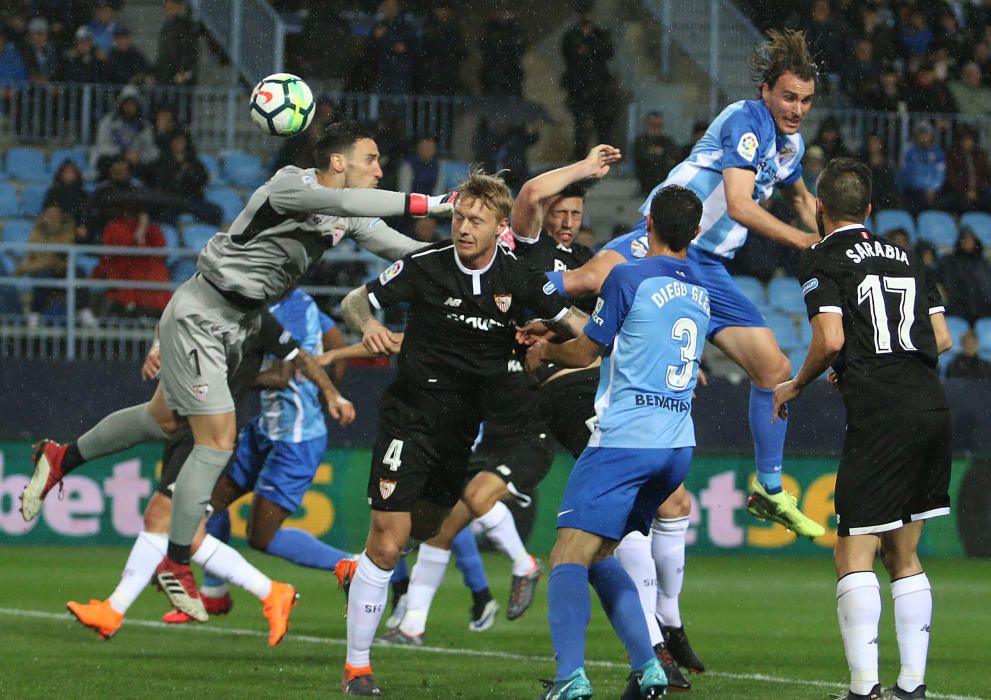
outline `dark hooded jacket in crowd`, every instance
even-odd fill
[[[972,323],[978,318],[991,316],[991,265],[984,259],[982,243],[967,228],[959,236],[955,249],[951,254],[944,256],[940,263],[941,278],[947,298],[946,311],[947,315],[960,316]]]

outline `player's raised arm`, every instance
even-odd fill
[[[609,171],[612,164],[618,162],[622,156],[620,149],[604,144],[600,144],[591,149],[585,159],[564,167],[552,170],[528,180],[521,188],[514,202],[511,217],[512,227],[515,237],[523,240],[536,238],[541,229],[545,201],[572,184],[590,178],[598,179],[604,177]]]
[[[319,388],[325,399],[329,415],[343,426],[349,425],[355,418],[355,409],[352,403],[341,395],[330,379],[325,370],[317,363],[315,357],[300,347],[298,354],[291,360],[294,367]]]
[[[752,195],[755,186],[756,172],[748,168],[728,168],[723,171],[724,185],[728,216],[734,221],[749,230],[779,243],[800,249],[808,248],[820,239],[817,235],[807,234],[775,217],[754,200]]]
[[[361,188],[331,188],[320,185],[313,176],[304,171],[281,173],[273,178],[269,202],[278,214],[303,213],[324,214],[351,217],[381,217],[407,215],[418,217],[430,215],[449,215],[452,207],[452,195],[431,196],[420,194]]]

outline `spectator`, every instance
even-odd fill
[[[47,21],[39,16],[30,20],[27,25],[28,37],[24,53],[25,61],[31,81],[44,83],[57,80],[59,76],[60,62],[58,49],[50,40]]]
[[[860,22],[856,30],[857,36],[867,39],[871,42],[875,59],[885,63],[895,60],[898,55],[896,40],[893,30],[884,22],[877,4],[872,2],[860,3]]]
[[[424,243],[434,243],[442,240],[438,228],[438,220],[432,217],[423,217],[415,220],[413,231],[413,238]]]
[[[589,131],[593,129],[598,143],[610,143],[611,130],[616,117],[617,101],[615,82],[608,69],[608,62],[615,54],[609,31],[592,23],[592,0],[579,0],[575,5],[579,16],[577,24],[566,32],[562,40],[562,49],[566,66],[562,81],[567,92],[567,105],[574,118],[574,157],[579,159],[588,152]]]
[[[432,5],[430,19],[426,25],[415,50],[416,89],[419,94],[432,95],[455,95],[462,94],[464,90],[461,74],[461,67],[468,55],[465,38],[454,16],[449,0],[442,0]]]
[[[5,32],[0,32],[0,86],[28,80],[28,72],[23,58],[20,52]]]
[[[982,80],[983,85],[991,87],[991,41],[985,40],[977,43],[973,49],[972,59],[977,65],[981,72]]]
[[[169,141],[174,134],[184,131],[178,121],[175,110],[171,106],[163,105],[156,108],[154,115],[153,132],[153,138],[157,149],[161,152],[167,150]]]
[[[884,237],[891,242],[908,251],[912,250],[911,240],[907,232],[904,228],[899,227],[889,230]]]
[[[860,157],[871,169],[873,182],[872,187],[872,207],[874,211],[889,208],[902,208],[902,201],[897,182],[898,176],[897,172],[888,156],[883,140],[876,134],[871,134],[868,138]]]
[[[991,209],[991,165],[985,152],[978,146],[974,129],[966,125],[959,128],[953,147],[948,155],[946,180],[942,198],[942,207],[959,214],[968,211],[980,210],[985,211]]]
[[[815,194],[816,183],[819,175],[825,167],[826,161],[825,155],[822,147],[816,144],[812,144],[806,151],[802,166],[802,177],[806,187],[811,193]]]
[[[130,162],[123,156],[115,156],[108,165],[108,178],[98,184],[89,200],[89,207],[85,221],[88,233],[86,242],[99,242],[107,222],[118,216],[125,205],[139,196],[144,188],[133,181]]]
[[[846,29],[842,22],[837,21],[833,18],[831,6],[829,0],[814,0],[810,18],[805,24],[806,37],[809,48],[813,55],[821,56],[821,67],[824,73],[830,73],[839,74],[843,69],[842,58],[846,52],[847,43]]]
[[[155,144],[153,130],[144,118],[142,104],[137,90],[132,86],[126,86],[118,97],[115,110],[105,115],[100,121],[91,157],[92,163],[99,176],[105,174],[110,160],[119,155],[123,155],[135,169],[151,162],[158,156],[158,150]]]
[[[812,144],[820,146],[823,150],[824,159],[827,163],[835,158],[842,157],[849,157],[850,153],[845,146],[842,134],[837,120],[831,116],[825,118],[821,124],[814,140]]]
[[[929,50],[934,40],[934,36],[924,13],[919,9],[912,9],[907,23],[902,26],[899,35],[899,40],[904,54],[908,57],[925,55]]]
[[[149,214],[140,207],[131,205],[125,208],[121,215],[109,222],[103,233],[102,244],[108,246],[130,246],[146,248],[165,248],[166,241],[161,229],[150,220]],[[162,256],[115,255],[104,255],[93,273],[93,278],[119,280],[137,280],[149,282],[168,282],[169,274]],[[169,301],[170,293],[166,291],[139,289],[111,288],[104,294],[105,314],[132,317],[159,317]]]
[[[316,103],[313,120],[309,128],[303,132],[285,140],[279,150],[275,158],[273,170],[277,170],[287,165],[294,165],[304,169],[314,167],[313,149],[318,141],[322,136],[326,126],[334,122],[337,111],[336,105],[330,100],[325,98],[319,98]]]
[[[379,8],[380,18],[373,27],[371,43],[376,69],[376,76],[372,87],[376,92],[390,94],[407,94],[412,92],[414,64],[413,51],[413,31],[403,18],[399,0],[384,0]]]
[[[941,273],[939,265],[939,261],[935,247],[927,241],[921,240],[916,244],[915,249],[918,257],[926,272],[926,275],[932,277],[932,279],[941,280]]]
[[[106,57],[94,44],[90,30],[85,26],[81,26],[76,31],[74,36],[75,40],[73,47],[66,52],[60,79],[66,82],[81,83],[100,83],[105,82],[109,75]]]
[[[977,319],[991,314],[991,265],[983,258],[983,246],[971,230],[965,227],[960,233],[954,252],[943,257],[940,264],[942,280],[948,299],[946,306],[946,314],[964,317],[971,324]]]
[[[522,86],[524,77],[522,62],[526,47],[523,30],[512,9],[506,7],[492,13],[484,25],[481,38],[481,65],[479,79],[482,94],[488,96],[522,96]]]
[[[961,351],[948,365],[946,373],[947,378],[954,379],[961,379],[984,380],[991,379],[991,364],[978,356],[978,337],[974,331],[968,330],[961,336]]]
[[[937,15],[936,34],[936,42],[941,48],[946,50],[953,65],[958,66],[964,62],[971,52],[971,38],[961,31],[959,22],[955,14],[950,9],[945,8]]]
[[[643,196],[649,194],[656,184],[663,181],[673,167],[679,163],[680,148],[664,131],[664,118],[662,113],[655,111],[648,113],[645,124],[645,132],[638,135],[634,143],[633,152],[635,171]]]
[[[164,0],[165,20],[159,32],[158,54],[155,69],[158,82],[169,85],[195,85],[197,81],[196,73],[199,56],[199,33],[197,25],[189,18],[184,0]]]
[[[113,48],[114,31],[119,27],[115,17],[115,10],[110,0],[96,0],[93,6],[93,15],[88,27],[92,35],[94,43],[104,56],[109,56]]]
[[[682,148],[678,158],[679,163],[687,159],[690,155],[696,144],[702,137],[705,133],[708,127],[708,121],[697,120],[693,122],[690,142],[684,146]]]
[[[180,213],[189,212],[201,221],[217,226],[221,224],[224,211],[217,205],[205,200],[204,196],[209,177],[208,171],[196,155],[195,151],[186,134],[180,131],[173,134],[168,144],[168,148],[162,152],[159,158],[149,166],[146,172],[145,182],[151,187],[174,198],[175,203],[164,208],[160,216],[173,224]]]
[[[537,129],[527,124],[511,125],[502,133],[500,153],[501,157],[500,167],[509,170],[504,176],[505,183],[515,192],[530,178],[530,174],[528,162],[528,149],[538,142],[540,135]]]
[[[348,62],[342,59],[342,52],[346,52],[353,39],[350,24],[333,2],[315,2],[310,4],[307,14],[303,22],[300,38],[300,60],[303,74],[309,78],[329,81],[334,88],[343,88],[348,69]]]
[[[440,174],[440,164],[437,158],[438,148],[436,139],[431,136],[421,136],[416,141],[415,152],[410,154],[400,163],[397,178],[397,190],[405,192],[417,192],[437,195],[444,193],[444,184]]]
[[[109,81],[116,84],[140,84],[149,82],[152,77],[151,65],[145,55],[133,44],[130,32],[126,27],[119,26],[114,30],[113,39],[113,48],[109,55],[108,63],[109,73]]]
[[[89,196],[84,188],[83,177],[81,170],[73,161],[67,159],[60,164],[46,193],[44,199],[45,206],[52,204],[56,205],[80,227],[80,240],[85,240],[87,236],[85,220],[89,205]]]
[[[71,245],[77,241],[77,231],[74,221],[64,213],[57,203],[48,203],[33,225],[28,242],[34,244],[59,245]],[[68,256],[64,253],[44,251],[31,251],[24,256],[16,270],[16,274],[28,276],[37,279],[62,279],[66,276]],[[29,325],[37,325],[38,317],[56,304],[64,304],[64,290],[52,288],[35,287],[32,292],[29,320]],[[78,298],[80,307],[92,315],[88,308],[88,297],[85,289],[81,289],[76,293],[83,295]]]
[[[49,30],[53,43],[60,48],[66,48],[72,41],[73,30],[82,22],[76,20],[77,16],[81,18],[84,13],[79,12],[78,3],[71,0],[32,0],[30,4],[31,15],[45,18],[49,25]]]
[[[864,105],[870,102],[874,92],[877,92],[881,69],[874,56],[874,48],[870,38],[861,37],[855,40],[853,55],[844,68],[842,84],[845,91],[857,104]]]
[[[0,16],[2,19],[4,31],[10,42],[20,49],[26,43],[28,18],[26,8],[23,3],[14,3],[12,7],[8,6],[5,11]]]
[[[919,71],[915,75],[908,91],[908,106],[911,111],[945,113],[953,113],[957,111],[957,105],[946,81],[949,69],[948,60],[937,56],[932,59],[927,58],[922,61]]]
[[[971,61],[962,67],[960,80],[953,81],[948,85],[961,114],[969,116],[975,116],[991,114],[991,89],[983,84],[981,70],[975,62]]]
[[[937,199],[945,181],[946,167],[944,150],[934,143],[933,127],[929,122],[921,121],[915,126],[913,143],[905,149],[903,166],[900,175],[901,190],[911,211],[916,214],[925,209],[931,209],[935,207]]]
[[[893,63],[881,67],[878,84],[872,89],[869,85],[860,95],[862,106],[870,110],[890,112],[899,111],[905,102],[904,89],[898,68]]]

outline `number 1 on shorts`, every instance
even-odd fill
[[[388,447],[382,460],[383,464],[387,465],[391,471],[398,471],[401,464],[401,454],[404,444],[403,440],[393,439]]]

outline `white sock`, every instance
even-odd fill
[[[894,602],[894,610],[897,640],[901,665],[897,685],[904,690],[911,692],[924,682],[933,605],[931,586],[925,572],[893,581],[891,585],[891,592]]]
[[[678,628],[683,626],[680,614],[679,599],[684,579],[686,536],[689,525],[689,516],[671,519],[653,518],[651,547],[657,578],[656,614],[663,625]]]
[[[450,551],[424,544],[420,544],[416,562],[412,569],[407,594],[407,609],[399,629],[405,634],[415,636],[423,634],[432,601],[443,580],[451,555]]]
[[[625,536],[614,551],[614,555],[636,585],[646,620],[652,646],[662,643],[663,638],[655,616],[656,591],[657,583],[656,572],[651,554],[651,538],[635,531]]]
[[[514,518],[508,507],[503,502],[499,501],[491,508],[489,512],[476,519],[488,537],[500,551],[507,555],[512,562],[512,575],[517,576],[525,575],[533,568],[533,561],[526,549],[517,531]]]
[[[381,569],[370,560],[365,552],[361,553],[349,592],[347,618],[347,650],[346,663],[355,668],[370,666],[370,649],[379,623],[387,603],[389,586],[392,570]]]
[[[134,543],[130,552],[117,587],[109,598],[111,607],[118,613],[124,614],[131,605],[150,582],[158,565],[162,560],[167,550],[168,538],[164,533],[152,533],[141,531]]]
[[[238,552],[230,546],[207,533],[202,543],[192,557],[192,561],[199,565],[210,574],[244,589],[263,601],[271,593],[271,580],[251,564]]]
[[[881,603],[878,579],[873,571],[850,573],[839,580],[836,587],[838,619],[851,677],[850,689],[853,693],[865,695],[878,683],[878,628],[881,611]]]

